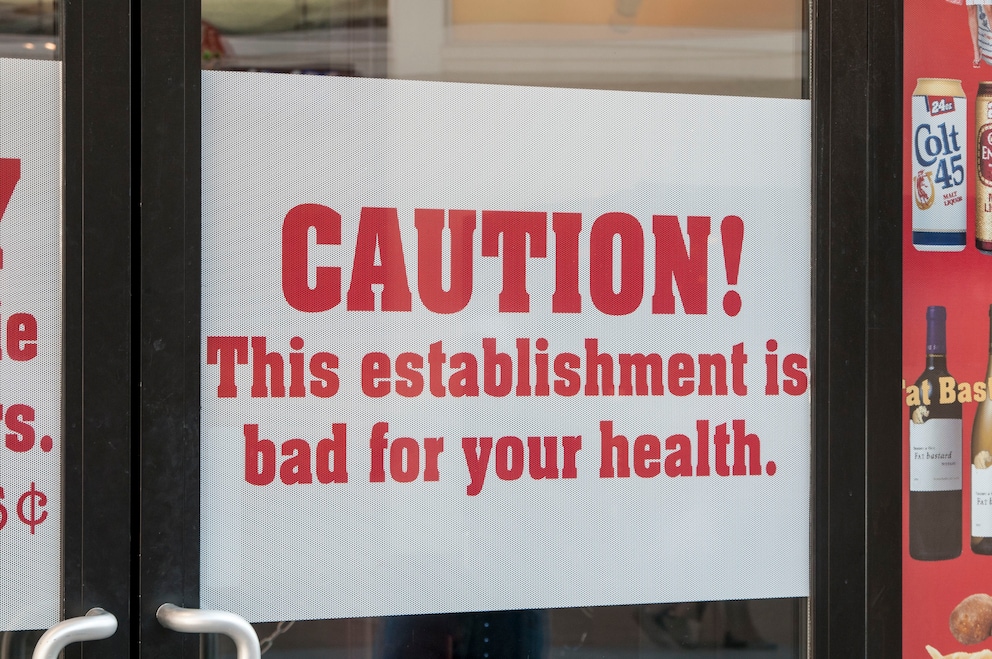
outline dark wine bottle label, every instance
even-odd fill
[[[961,419],[935,419],[931,418],[923,423],[910,423],[910,490],[916,492],[962,490],[962,472],[961,449],[962,423]]]

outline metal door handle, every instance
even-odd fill
[[[170,603],[165,603],[160,606],[156,614],[158,621],[165,627],[174,631],[189,633],[218,633],[227,635],[233,640],[237,649],[237,659],[261,659],[260,645],[256,632],[244,618],[226,611],[192,609],[182,608]]]
[[[44,633],[38,641],[32,655],[32,659],[57,659],[59,654],[66,645],[76,642],[105,639],[111,636],[117,631],[118,623],[115,616],[101,608],[92,608],[84,616],[71,618],[55,624]]]

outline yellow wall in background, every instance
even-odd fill
[[[452,23],[456,25],[488,23],[545,23],[581,25],[606,25],[621,22],[629,25],[769,29],[799,29],[802,22],[802,3],[794,0],[509,0],[451,0]]]

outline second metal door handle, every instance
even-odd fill
[[[224,611],[192,609],[182,608],[170,603],[164,603],[157,610],[156,616],[162,626],[175,631],[190,633],[218,633],[227,635],[233,640],[237,649],[237,659],[260,659],[261,655],[259,640],[253,628],[245,619],[235,614]]]

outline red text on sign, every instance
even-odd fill
[[[280,443],[278,458],[274,441],[260,437],[258,424],[245,424],[243,428],[245,444],[245,481],[253,485],[264,486],[273,483],[277,476],[284,485],[312,484],[315,477],[320,484],[346,483],[348,479],[346,457],[346,424],[335,422],[332,426],[332,437],[320,439],[313,448],[305,439],[293,438]]]
[[[495,338],[482,338],[481,356],[474,352],[446,353],[443,340],[430,344],[426,356],[413,352],[402,352],[394,358],[383,352],[369,352],[361,359],[362,393],[376,399],[394,393],[404,397],[417,397],[426,391],[433,397],[460,397],[551,396],[661,396],[667,392],[672,396],[748,394],[743,371],[748,359],[742,343],[734,344],[728,357],[722,353],[700,354],[676,353],[666,356],[655,353],[611,353],[601,350],[597,338],[584,338],[583,351],[550,353],[548,339],[516,338],[511,349],[503,350]]]
[[[469,482],[465,490],[468,497],[480,494],[491,464],[496,477],[504,481],[519,480],[526,472],[532,480],[557,479],[573,479],[577,478],[576,454],[581,448],[581,436],[532,436],[526,438],[526,447],[523,439],[515,436],[503,436],[494,442],[493,437],[466,437],[461,440],[469,475]]]
[[[0,220],[2,220],[9,202],[13,195],[13,191],[21,177],[21,163],[20,159],[0,158]],[[0,248],[0,268],[3,268],[3,252]]]
[[[18,497],[12,492],[10,502],[13,503],[16,499],[16,503],[13,507],[16,511],[17,517],[23,525],[27,527],[31,535],[36,535],[36,528],[48,518],[49,514],[45,507],[48,501],[48,496],[38,488],[35,482],[31,482],[29,488]],[[9,517],[7,509],[4,503],[5,495],[4,487],[0,487],[0,532],[6,527]]]
[[[13,404],[6,406],[0,405],[0,416],[7,431],[4,435],[4,446],[9,450],[15,452],[25,452],[34,447],[36,437],[34,428],[32,424],[35,420],[35,411],[33,407],[23,404]]]
[[[430,482],[438,481],[440,477],[438,462],[439,456],[443,449],[443,437],[425,438],[422,447],[418,441],[409,437],[398,437],[390,441],[386,436],[390,426],[385,422],[378,422],[373,425],[370,441],[371,464],[369,481],[375,483],[385,482],[387,473],[385,457],[388,449],[388,471],[389,479],[396,482],[407,483],[415,481],[423,474],[423,480]]]
[[[584,299],[580,290],[579,257],[582,215],[578,213],[552,213],[550,224],[547,212],[416,209],[413,214],[417,248],[413,252],[404,242],[397,208],[362,207],[352,257],[351,279],[343,297],[342,264],[330,265],[311,262],[310,239],[313,234],[316,245],[342,245],[342,217],[335,209],[319,204],[301,204],[288,211],[282,228],[282,284],[284,297],[292,308],[305,312],[325,312],[345,302],[347,311],[411,311],[413,297],[407,275],[406,258],[416,258],[417,290],[421,303],[430,311],[447,314],[461,311],[470,303],[474,288],[474,252],[477,215],[481,214],[480,256],[500,260],[502,281],[497,306],[499,312],[530,312],[527,274],[529,260],[548,258],[549,227],[554,236],[555,287],[552,297],[552,313],[581,313]],[[627,315],[639,308],[645,295],[646,255],[651,254],[654,267],[651,313],[673,315],[676,311],[675,285],[686,314],[707,313],[708,242],[711,220],[709,216],[688,216],[684,234],[677,215],[653,215],[650,227],[655,242],[649,250],[641,221],[626,212],[606,212],[595,219],[589,229],[588,256],[591,272],[588,290],[593,307],[606,315]],[[443,288],[442,262],[450,262],[449,287]],[[445,227],[450,237],[447,254],[443,250]],[[378,310],[374,287],[381,287]]]
[[[337,393],[340,383],[335,370],[339,365],[338,356],[325,352],[316,352],[307,359],[303,351],[304,341],[299,337],[294,337],[289,341],[290,352],[269,351],[266,337],[228,336],[209,336],[207,340],[207,364],[219,366],[219,382],[216,395],[221,398],[237,397],[236,366],[251,364],[251,396],[255,398],[284,397],[301,398],[308,394],[321,398],[329,398]]]
[[[711,436],[709,420],[697,420],[695,440],[684,434],[674,434],[663,440],[653,434],[639,434],[632,441],[622,434],[615,433],[613,420],[600,422],[601,438],[601,455],[600,478],[629,478],[632,474],[641,478],[653,478],[663,474],[668,477],[691,476],[710,476],[712,451],[712,468],[718,476],[762,475],[763,468],[760,458],[760,439],[755,433],[746,433],[744,420],[732,420],[730,433],[727,422],[716,425]],[[776,473],[776,465],[772,460],[763,469],[770,476]]]
[[[15,361],[28,361],[35,358],[38,353],[38,322],[33,314],[21,312],[9,315],[4,323],[0,315],[0,328],[4,333],[2,344],[5,348],[7,357]],[[4,352],[0,349],[0,359],[4,358]]]

